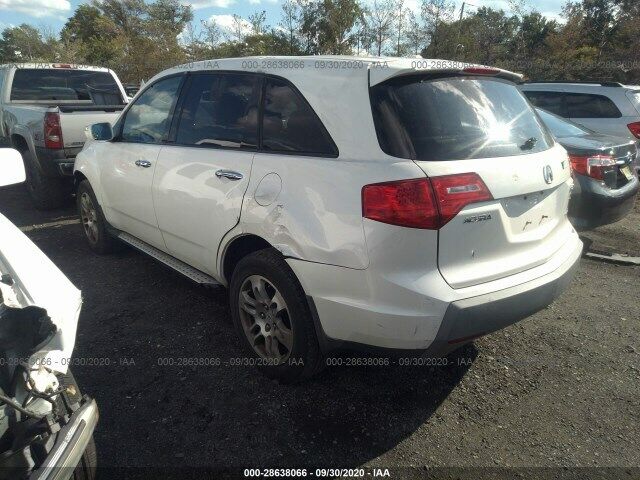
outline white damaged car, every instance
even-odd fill
[[[42,479],[93,478],[95,474],[96,456],[92,433],[99,418],[95,400],[82,395],[68,367],[75,343],[76,329],[82,301],[81,293],[47,257],[44,253],[4,216],[0,215],[0,479],[35,478]],[[22,158],[16,150],[3,147],[0,151],[0,187],[23,182],[25,175]]]

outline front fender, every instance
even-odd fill
[[[93,141],[86,143],[84,147],[75,159],[74,168],[74,179],[78,180],[79,174],[88,180],[100,205],[104,205],[102,185],[100,181],[99,160],[102,156],[99,151],[104,142]]]

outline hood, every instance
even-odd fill
[[[0,290],[4,306],[10,309],[19,309],[32,310],[36,307],[42,310],[40,317],[47,317],[53,325],[51,333],[32,355],[29,360],[33,365],[37,362],[60,373],[66,373],[75,343],[77,325],[82,302],[81,293],[39,248],[5,217],[0,213],[0,272],[2,279]]]

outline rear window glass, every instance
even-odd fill
[[[456,77],[432,80],[424,77],[411,76],[398,78],[373,87],[371,91],[371,100],[376,131],[382,150],[392,156],[422,160],[434,161],[468,159],[521,155],[546,150],[552,145],[553,141],[527,101],[513,84],[499,80]]]
[[[640,91],[634,91],[629,94],[630,100],[631,98],[632,103],[638,112],[640,113]]]
[[[14,74],[11,92],[11,100],[42,101],[78,102],[99,105],[122,105],[124,102],[120,91],[113,76],[107,72],[65,69],[56,70],[52,69],[17,69]]]
[[[563,94],[559,92],[527,91],[524,91],[525,96],[530,100],[532,104],[538,107],[557,115],[563,116],[563,102],[562,104]]]
[[[264,108],[262,127],[262,147],[266,151],[296,153],[314,155],[337,156],[337,150],[332,140],[320,120],[305,99],[283,80],[274,78],[268,78],[265,85]]]
[[[613,101],[606,97],[601,95],[567,93],[565,98],[566,104],[566,117],[571,118],[617,118],[621,117],[621,113]]]
[[[538,113],[545,124],[554,136],[558,138],[573,136],[581,136],[590,133],[590,131],[558,116],[549,113],[543,110],[538,110]]]

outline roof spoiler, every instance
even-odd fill
[[[462,76],[466,75],[475,76],[484,76],[504,79],[516,83],[521,83],[523,80],[523,75],[506,70],[482,65],[468,64],[462,64],[458,67],[438,68],[417,68],[385,69],[373,67],[369,67],[370,79],[370,87],[394,78],[416,75],[435,76]]]
[[[598,85],[606,87],[621,87],[625,86],[620,82],[606,81],[583,81],[561,80],[528,80],[526,81],[522,81],[521,84],[577,84],[594,85]]]

